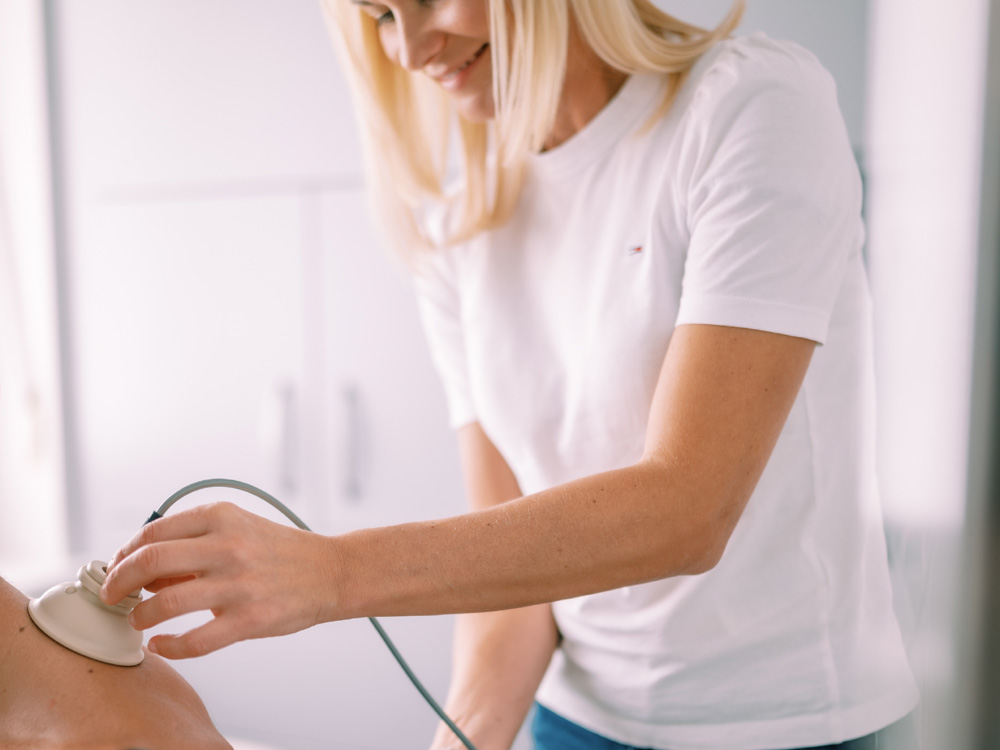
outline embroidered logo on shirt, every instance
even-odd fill
[[[643,251],[643,247],[640,245],[636,246],[632,246],[627,249],[627,255],[635,255],[639,254]]]

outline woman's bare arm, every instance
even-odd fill
[[[486,611],[558,600],[679,575],[704,573],[716,565],[768,460],[804,378],[815,344],[808,340],[754,330],[688,324],[676,330],[666,355],[650,412],[644,457],[634,465],[581,478],[495,507],[444,520],[361,531],[336,539],[329,548],[341,573],[333,582],[328,617]]]
[[[593,475],[499,505],[448,519],[365,530],[329,538],[272,524],[227,503],[201,507],[150,523],[115,555],[103,593],[105,602],[119,601],[127,592],[154,582],[193,574],[195,579],[167,587],[132,611],[136,626],[143,629],[188,612],[211,609],[216,618],[186,634],[154,637],[149,644],[170,659],[198,656],[243,639],[291,633],[319,622],[373,615],[408,615],[495,611],[548,602],[674,576],[706,572],[716,564],[768,460],[804,378],[815,344],[807,340],[754,330],[704,325],[686,325],[676,328],[665,358],[651,408],[644,455],[634,465]]]

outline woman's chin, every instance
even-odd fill
[[[495,115],[495,108],[493,104],[492,96],[485,97],[475,96],[473,97],[457,97],[455,103],[457,111],[462,118],[471,123],[484,123],[494,119]]]

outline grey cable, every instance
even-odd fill
[[[298,527],[306,531],[312,531],[298,516],[280,501],[266,492],[250,484],[236,480],[222,479],[206,479],[187,485],[170,496],[150,517],[146,523],[162,517],[170,507],[183,497],[193,492],[207,488],[229,488],[243,491],[253,495],[266,502],[283,514]],[[416,676],[376,618],[368,617],[370,622],[407,676],[429,705],[468,750],[477,750],[471,742],[447,715]]]

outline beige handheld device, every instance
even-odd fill
[[[128,615],[141,600],[141,590],[134,591],[116,606],[105,605],[97,596],[106,576],[106,562],[95,560],[80,568],[77,581],[58,584],[39,597],[30,601],[28,607],[29,616],[43,632],[58,643],[80,654],[112,665],[133,666],[141,663],[144,657],[142,633],[132,628],[128,621]]]

